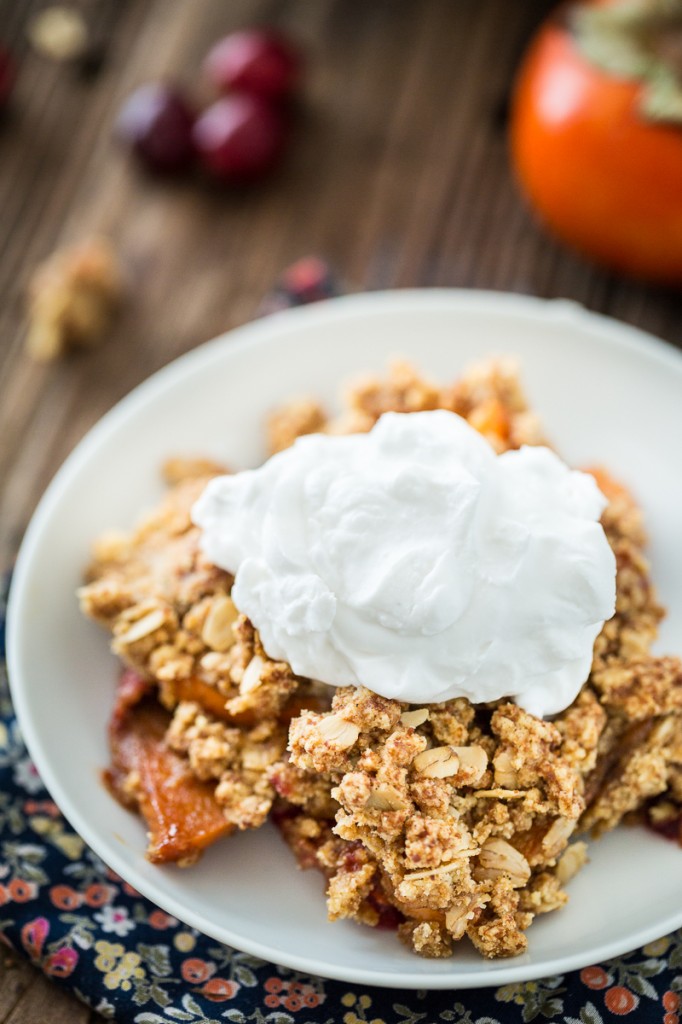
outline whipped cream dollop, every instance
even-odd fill
[[[421,705],[463,696],[475,703],[510,697],[535,716],[557,713],[571,703],[589,674],[594,640],[615,606],[615,559],[599,521],[606,502],[591,475],[570,469],[547,447],[527,447],[497,455],[487,441],[455,413],[441,411],[383,415],[370,433],[345,436],[308,435],[255,470],[213,478],[193,508],[193,521],[202,529],[201,550],[214,563],[236,576],[232,594],[236,606],[252,620],[270,657],[287,661],[296,673],[334,685],[363,685],[383,696]]]

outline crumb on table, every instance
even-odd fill
[[[39,361],[55,360],[73,349],[93,346],[102,340],[110,326],[114,314],[122,300],[124,289],[124,276],[120,262],[110,242],[103,238],[97,237],[57,250],[35,269],[28,286],[28,329],[26,339],[26,348],[29,355]]]

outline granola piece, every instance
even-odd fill
[[[370,431],[377,421],[373,416],[359,408],[352,408],[343,411],[328,422],[325,427],[325,433],[336,436],[340,436],[358,433],[366,433]]]
[[[568,896],[561,886],[565,878],[558,878],[558,872],[554,873],[547,871],[536,875],[530,884],[520,892],[519,905],[520,910],[530,912],[534,915],[550,912],[561,908],[568,900]]]
[[[500,452],[526,444],[536,445],[545,443],[539,420],[529,408],[519,380],[519,368],[516,360],[508,358],[495,358],[471,365],[454,384],[442,390],[439,397],[439,406],[453,411],[462,416],[490,442],[496,451]]]
[[[230,728],[220,721],[212,720],[204,713],[199,705],[189,702],[182,702],[177,706],[166,734],[166,741],[171,748],[187,755],[192,769],[198,778],[204,780],[219,779],[228,768],[238,760],[240,752],[242,732],[236,728]]]
[[[208,458],[175,456],[166,460],[161,467],[161,475],[164,482],[168,487],[173,487],[188,480],[199,479],[208,479],[214,476],[228,474],[229,470],[224,464]]]
[[[446,958],[452,955],[452,940],[443,921],[421,921],[409,920],[400,925],[398,930],[399,936],[406,945],[422,956],[430,958]]]
[[[131,533],[132,551],[148,560],[153,553],[157,558],[173,540],[189,535],[198,542],[199,531],[192,523],[191,512],[192,506],[199,497],[213,475],[205,477],[192,477],[167,490],[161,501],[143,515]]]
[[[337,859],[336,870],[330,879],[327,891],[327,900],[328,916],[331,921],[348,918],[363,920],[361,911],[376,886],[377,864],[362,846],[348,847],[348,856]],[[375,924],[378,916],[375,912],[366,923]],[[320,860],[330,855],[327,850],[320,850]]]
[[[86,573],[87,584],[79,590],[81,607],[85,614],[113,631],[120,613],[137,603],[155,599],[164,601],[173,608],[180,620],[192,606],[206,596],[217,592],[230,594],[231,582],[229,575],[206,562],[198,547],[199,532],[192,524],[190,514],[192,505],[205,486],[207,478],[185,481],[168,492],[163,501],[128,534],[107,535],[94,546],[94,558]]]
[[[305,813],[313,818],[333,820],[338,809],[338,804],[331,796],[329,779],[322,775],[309,773],[301,770],[289,761],[282,760],[274,763],[268,770],[268,778],[278,796],[289,804],[302,808]]]
[[[607,714],[591,686],[586,684],[580,692],[573,704],[556,718],[554,723],[562,737],[561,750],[562,756],[584,777],[595,767],[597,756],[599,741],[607,722]]]
[[[357,725],[360,730],[371,735],[376,731],[390,732],[396,725],[402,712],[402,706],[396,701],[385,698],[363,687],[345,687],[337,689],[332,704],[332,710],[340,715],[344,719]]]
[[[594,474],[602,490],[609,499],[609,503],[602,516],[602,525],[616,557],[616,613],[604,626],[595,643],[592,671],[592,682],[597,682],[602,671],[615,665],[623,665],[646,656],[657,634],[663,611],[657,600],[650,576],[649,564],[644,555],[643,550],[646,539],[642,523],[642,515],[633,498],[625,488],[614,483],[605,473],[595,470]]]
[[[123,579],[112,576],[102,576],[80,588],[78,594],[81,610],[85,615],[104,626],[109,627],[125,612],[135,603],[135,591],[132,585]]]
[[[422,775],[412,777],[410,784],[410,795],[416,806],[420,811],[437,818],[442,818],[447,814],[452,803],[454,804],[452,789],[439,780],[428,778]]]
[[[298,437],[309,434],[323,432],[327,424],[327,415],[319,403],[311,399],[301,399],[289,403],[271,413],[267,421],[268,444],[271,453],[276,453],[290,447]]]
[[[216,800],[221,806],[227,820],[241,830],[258,828],[265,822],[272,807],[273,799],[273,790],[263,773],[229,772],[224,773],[215,790]]]
[[[405,866],[407,870],[415,870],[440,867],[444,863],[449,863],[464,852],[472,849],[471,837],[466,828],[462,823],[450,818],[436,819],[417,814],[409,820],[405,832]]]
[[[642,511],[629,490],[602,467],[592,467],[585,470],[591,474],[608,503],[602,517],[604,527],[611,539],[627,538],[637,547],[641,549],[645,547],[647,540]]]
[[[207,715],[199,705],[185,702],[178,706],[166,733],[166,742],[171,749],[186,756],[196,777],[203,780],[214,780],[216,801],[221,807],[226,819],[239,829],[256,828],[262,824],[271,808],[276,793],[269,780],[269,770],[282,756],[286,743],[286,730],[274,720],[264,720],[252,729],[231,727]]]
[[[403,917],[388,902],[383,893],[377,865],[359,843],[348,843],[333,835],[330,823],[297,815],[277,817],[276,822],[302,869],[316,868],[321,871],[328,881],[327,893],[330,920],[349,918],[372,927],[396,928]]]
[[[321,715],[311,711],[291,722],[289,745],[293,763],[306,770],[328,773],[347,769],[352,763],[351,759],[355,748],[363,727],[369,731],[387,730],[400,718],[401,706],[397,702],[388,700],[366,689],[338,688],[332,703],[332,713]]]
[[[669,715],[632,724],[623,732],[617,734],[612,746],[603,754],[606,770],[598,763],[595,772],[600,772],[596,791],[587,790],[591,798],[580,827],[598,835],[616,826],[627,813],[640,807],[648,800],[664,792],[668,786],[672,769],[678,765],[682,756],[682,717]]]
[[[110,243],[102,238],[93,238],[87,241],[58,250],[36,269],[29,283],[28,309],[29,325],[26,340],[27,351],[33,358],[42,361],[54,360],[72,349],[91,346],[99,342],[108,329],[114,313],[121,301],[123,293],[123,275],[119,261]]]
[[[396,927],[403,917],[388,902],[384,893],[378,864],[360,842],[347,842],[333,834],[330,821],[308,816],[304,813],[287,811],[275,813],[275,822],[295,856],[300,869],[318,868],[328,881],[327,893],[330,920],[349,918],[370,926]]]
[[[263,652],[253,625],[246,616],[240,615],[231,627],[235,642],[222,651],[206,650],[199,659],[197,674],[205,683],[214,687],[227,698],[246,695],[258,679],[257,666],[263,663]],[[188,614],[192,617],[183,621],[192,632],[203,634],[206,620],[202,603],[198,603]],[[242,693],[241,686],[245,674],[250,665],[253,665]]]
[[[629,723],[644,721],[655,717],[672,713],[682,713],[682,659],[671,657],[655,657],[651,656],[632,661],[625,665],[616,664],[602,670],[594,676],[595,685],[600,695],[602,703],[611,714],[621,715]]]
[[[310,867],[324,868],[319,852],[333,838],[331,821],[311,816],[288,807],[276,807],[272,814],[272,820],[279,829],[282,837],[293,853],[299,868],[306,872]]]
[[[175,688],[183,685],[184,681],[190,678],[193,670],[194,659],[190,653],[182,653],[172,642],[155,647],[149,657],[148,664],[150,674],[158,681],[162,694],[166,683],[169,688],[169,692],[174,692]],[[172,708],[181,699],[188,699],[190,694],[186,693],[173,699],[160,698],[163,705]]]
[[[498,707],[491,718],[491,731],[501,740],[492,764],[502,765],[514,773],[518,788],[522,790],[540,789],[544,797],[535,809],[573,819],[577,819],[584,808],[581,777],[569,760],[561,755],[561,734],[556,725],[536,718],[514,704],[506,703]],[[504,753],[505,759],[499,761]]]
[[[278,716],[299,685],[299,681],[286,663],[273,661],[261,655],[254,655],[244,671],[239,684],[239,694],[226,702],[227,713],[236,719],[248,717],[255,721]]]
[[[415,368],[408,362],[396,359],[389,367],[388,377],[383,381],[372,375],[363,376],[349,388],[346,396],[346,404],[352,413],[359,413],[374,423],[386,411],[405,413],[433,410],[439,407],[439,391],[437,387],[419,376]]]
[[[159,646],[166,645],[177,629],[178,625],[177,617],[172,607],[163,601],[150,598],[136,603],[122,611],[117,617],[113,627],[112,651],[120,657],[124,662],[132,667],[146,664],[152,652]]]
[[[429,719],[435,738],[442,743],[455,746],[467,744],[469,736],[469,730],[474,720],[475,712],[473,705],[467,700],[463,698],[456,699],[429,707]]]
[[[356,726],[351,723],[346,723],[338,716],[326,718],[327,725],[321,729],[323,717],[313,712],[307,712],[292,721],[289,736],[289,746],[294,764],[303,769],[313,772],[323,772],[327,774],[342,766],[349,766],[350,762],[345,760],[345,753],[356,741],[359,733]]]
[[[429,869],[419,872],[408,872],[394,889],[396,904],[408,917],[420,917],[424,910],[430,911],[446,912],[464,896],[468,896],[476,890],[471,878],[468,859],[464,857],[458,857],[437,869]],[[399,874],[392,866],[389,875],[392,885]]]
[[[489,892],[490,899],[478,916],[467,928],[467,934],[476,948],[487,958],[509,957],[519,955],[527,950],[527,939],[524,932],[532,920],[533,914],[528,911],[519,911],[520,895],[508,879],[503,876],[494,880],[491,884]]]
[[[276,808],[273,813],[273,820],[279,831],[294,855],[298,866],[302,870],[317,868],[327,873],[330,871],[330,865],[323,864],[319,856],[319,851],[334,838],[331,829],[331,822],[309,816],[304,812],[289,808]]]
[[[642,550],[645,540],[641,514],[629,492],[602,472],[595,471],[595,477],[610,502],[601,520],[617,560],[617,591],[616,614],[604,627],[596,642],[590,683],[607,717],[596,747],[585,764],[587,811],[580,824],[599,833],[618,824],[622,817],[669,786],[675,769],[677,723],[682,712],[682,667],[679,659],[654,657],[648,653],[662,615],[649,575],[649,567]]]

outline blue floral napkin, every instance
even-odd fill
[[[7,579],[0,595],[0,939],[33,961],[45,974],[107,1018],[126,1024],[224,1024],[428,1024],[515,1024],[548,1021],[564,1024],[606,1024],[622,1017],[645,1024],[679,1024],[682,986],[682,931],[652,943],[631,954],[563,976],[497,988],[454,992],[398,991],[329,981],[270,964],[218,943],[152,905],[104,864],[68,826],[44,787],[25,749],[11,704],[5,670],[4,621]],[[307,259],[289,269],[271,301],[270,308],[333,295],[334,283],[323,263]]]

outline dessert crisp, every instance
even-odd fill
[[[434,703],[393,699],[359,684],[333,687],[295,673],[288,662],[270,657],[255,626],[233,603],[233,575],[209,561],[191,511],[209,481],[228,469],[204,460],[173,459],[164,469],[169,491],[161,505],[128,535],[110,534],[98,540],[80,597],[84,613],[107,628],[123,668],[109,727],[111,762],[104,776],[113,795],[143,816],[148,832],[147,856],[154,862],[192,865],[207,845],[237,829],[257,828],[272,819],[302,868],[317,868],[326,877],[328,916],[393,929],[415,953],[445,958],[467,937],[485,958],[517,956],[527,948],[526,931],[536,915],[559,909],[567,900],[566,884],[587,862],[586,836],[599,834],[634,816],[669,835],[679,835],[682,810],[682,662],[650,653],[662,613],[650,579],[641,514],[630,493],[602,470],[591,471],[606,502],[600,523],[615,561],[615,612],[596,635],[589,674],[571,705],[548,719],[539,718],[508,697],[476,703],[462,696]],[[368,376],[348,392],[343,413],[331,419],[315,401],[298,401],[271,415],[268,427],[271,451],[282,452],[304,434],[348,435],[370,431],[383,414],[446,410],[465,419],[499,453],[545,443],[540,423],[526,404],[514,363],[500,359],[475,366],[453,384],[441,388],[421,378],[411,366],[396,363],[384,380]]]

